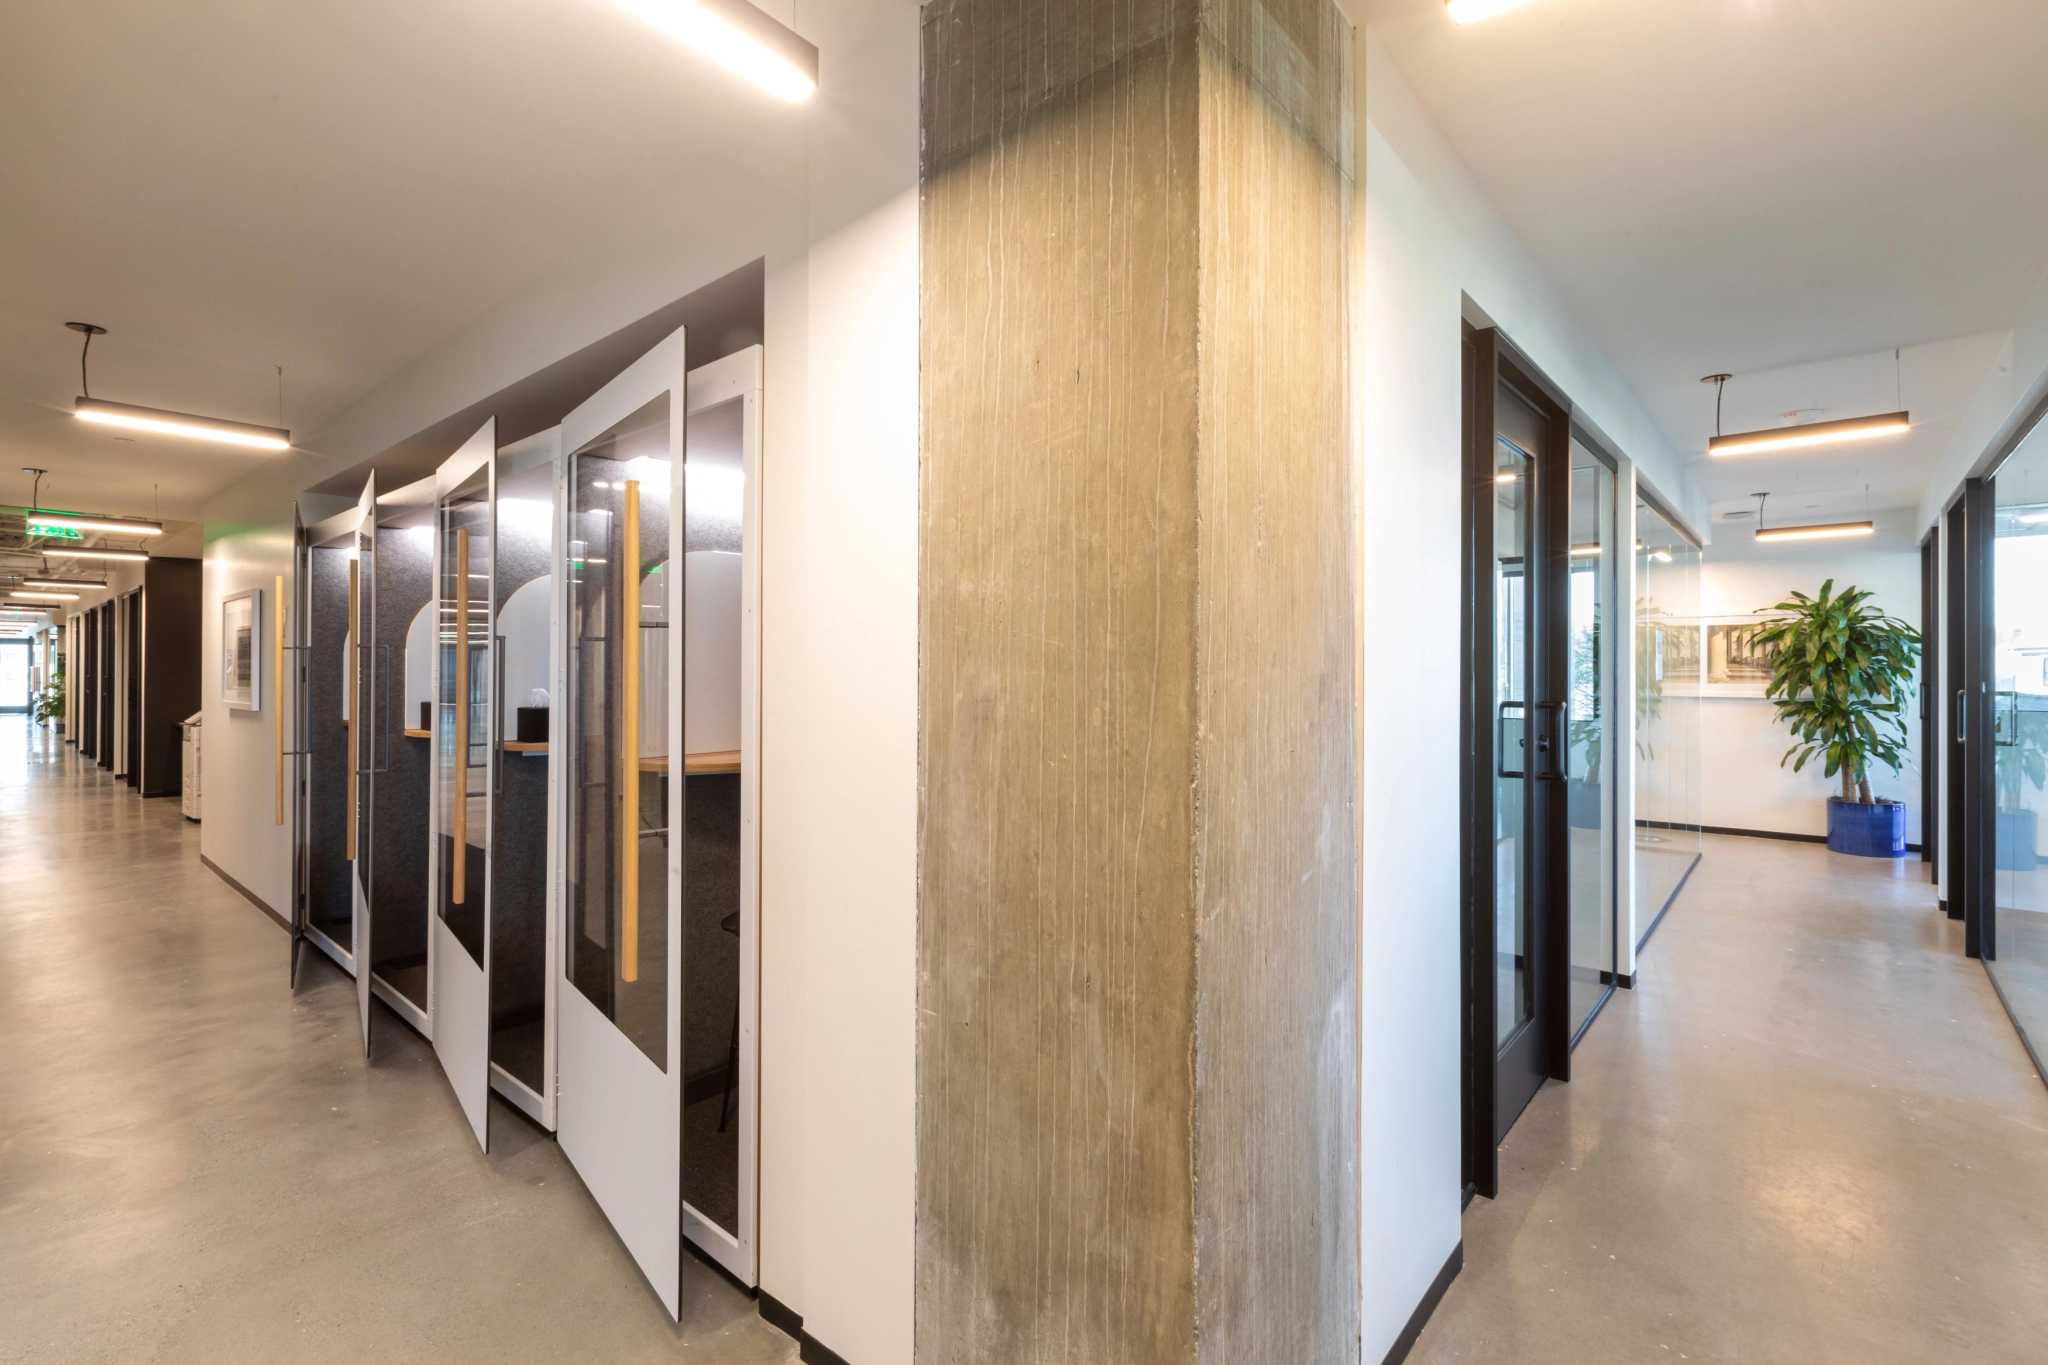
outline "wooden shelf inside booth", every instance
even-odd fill
[[[402,733],[406,737],[424,739],[431,738],[431,731],[427,729],[411,728],[405,728]]]

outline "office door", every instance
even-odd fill
[[[679,1312],[682,1241],[680,1173],[683,1096],[681,867],[683,783],[670,781],[671,760],[684,734],[679,586],[671,553],[671,528],[684,525],[685,334],[679,329],[563,420],[567,533],[557,576],[568,642],[563,717],[565,888],[558,1047],[560,1144],[672,1316]]]
[[[1572,446],[1569,405],[1496,332],[1475,330],[1467,338],[1466,669],[1463,867],[1465,918],[1465,1168],[1467,1184],[1490,1198],[1497,1190],[1497,1147],[1545,1080],[1567,1078],[1574,1023],[1570,986],[1571,841],[1567,721],[1572,688],[1571,553]]]
[[[0,641],[0,714],[27,714],[31,704],[30,668],[31,660],[30,640]]]
[[[494,640],[495,419],[488,422],[436,471],[435,662],[432,716],[432,901],[430,967],[434,1048],[480,1145],[488,1149],[488,1099],[490,1087],[492,830],[498,757],[497,653]]]

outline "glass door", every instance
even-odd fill
[[[1569,407],[1504,340],[1491,330],[1467,332],[1466,670],[1463,866],[1465,965],[1464,1170],[1469,1186],[1490,1198],[1497,1190],[1497,1147],[1547,1078],[1567,1079],[1575,1018],[1570,993],[1574,875],[1572,792],[1602,786],[1608,757],[1600,743],[1607,710],[1591,618],[1579,643],[1593,651],[1591,692],[1575,700],[1572,638],[1574,493]],[[1599,908],[1598,848],[1604,835],[1597,824],[1590,830],[1593,911]],[[1597,478],[1586,483],[1594,500],[1588,524],[1599,516]],[[1589,542],[1600,555],[1606,539],[1589,529]],[[1601,599],[1594,579],[1589,607],[1597,613]],[[1611,526],[1611,471],[1606,505]]]
[[[31,698],[30,675],[30,644],[27,639],[0,641],[0,714],[26,714],[30,708]]]
[[[434,1048],[480,1145],[488,1149],[488,1099],[490,1090],[492,841],[496,761],[495,536],[495,422],[493,418],[441,466],[436,476],[436,585],[431,622],[434,675],[428,739],[433,753],[430,879],[434,890],[430,956]]]
[[[558,1032],[560,1144],[672,1316],[679,1315],[682,1240],[683,994],[682,863],[685,787],[670,780],[675,741],[683,739],[682,631],[670,628],[682,605],[671,562],[671,527],[684,511],[685,347],[679,329],[567,417],[562,425],[568,522],[558,578],[569,645],[566,654],[563,959]]]
[[[354,557],[348,562],[347,665],[344,718],[348,739],[348,821],[346,845],[350,860],[350,892],[353,909],[353,949],[361,1035],[366,1056],[370,1053],[373,944],[372,906],[374,785],[368,778],[374,776],[378,717],[375,705],[376,650],[375,619],[376,480],[373,472],[360,496],[354,533]]]

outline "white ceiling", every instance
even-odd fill
[[[41,503],[106,513],[196,519],[205,500],[268,457],[165,437],[127,441],[72,419],[80,338],[61,324],[79,318],[110,328],[93,346],[92,393],[115,400],[292,428],[301,438],[444,339],[520,292],[592,271],[613,257],[719,229],[739,204],[802,202],[800,113],[752,90],[606,0],[355,0],[343,5],[158,4],[143,0],[10,6],[0,34],[0,446],[0,503],[27,503],[31,488],[18,466],[47,467]]]
[[[1878,506],[1911,505],[1996,353],[1996,333],[2010,326],[2048,266],[2048,176],[2041,173],[2048,122],[2048,4],[2029,0],[1547,0],[1469,27],[1449,22],[1442,0],[1360,0],[1370,25],[1445,136],[1653,413],[1717,507],[1754,489],[1774,488],[1823,505],[1854,504],[1867,481]],[[1729,372],[1727,430],[1782,424],[1795,408],[1803,421],[1893,410],[1893,348],[1903,348],[1904,397],[1921,429],[1887,449],[1842,447],[1735,467],[1702,457],[1714,414],[1704,374]]]

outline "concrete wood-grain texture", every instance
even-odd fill
[[[1351,187],[1349,27],[1325,0],[941,0],[925,9],[922,207],[921,841],[916,1352],[920,1362],[1350,1361],[1358,1356],[1357,618],[1345,283]]]

